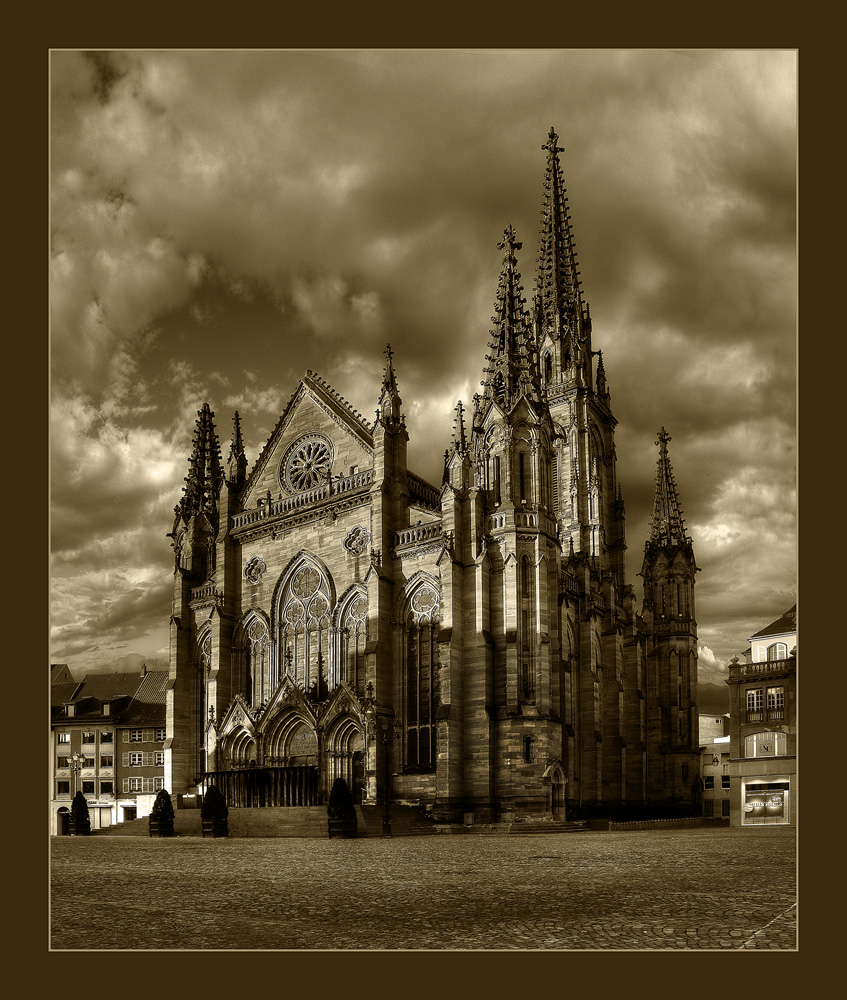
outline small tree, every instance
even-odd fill
[[[157,795],[150,816],[149,822],[150,836],[156,834],[161,837],[174,836],[174,811],[170,796],[166,789],[161,789]]]
[[[70,821],[70,831],[71,835],[89,835],[91,830],[89,812],[87,802],[82,792],[77,791],[72,802]]]
[[[201,815],[203,831],[203,835],[220,836],[228,836],[228,809],[224,797],[215,785],[210,785],[204,795],[201,810]]]

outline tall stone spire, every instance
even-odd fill
[[[685,533],[684,519],[677,488],[668,454],[667,445],[671,438],[662,426],[658,434],[657,443],[660,449],[649,537],[649,542],[661,545],[687,543],[691,541]]]
[[[551,126],[547,143],[541,147],[548,152],[544,185],[545,195],[543,204],[539,246],[536,300],[541,325],[553,335],[574,331],[582,338],[583,309],[576,251],[568,205],[558,154],[564,150],[558,146],[558,136]]]
[[[538,380],[534,375],[537,364],[534,354],[534,340],[514,252],[522,248],[522,243],[517,241],[514,229],[510,226],[504,232],[503,240],[497,246],[504,251],[504,261],[498,285],[491,338],[483,382],[485,398],[492,398],[508,410],[521,394],[538,399]]]
[[[201,410],[197,412],[192,453],[189,460],[189,474],[185,479],[184,495],[179,505],[185,518],[201,512],[216,512],[219,493],[224,476],[221,459],[220,446],[214,423],[214,414],[208,403],[204,403]]]

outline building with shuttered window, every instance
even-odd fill
[[[66,834],[71,801],[77,791],[83,792],[88,806],[92,830],[107,828],[121,822],[149,814],[156,794],[164,785],[164,753],[167,745],[165,723],[165,693],[168,676],[167,671],[91,674],[76,682],[66,665],[52,665],[51,671],[50,795],[51,805],[51,834]]]
[[[730,820],[732,826],[796,825],[798,786],[796,767],[796,659],[797,647],[796,604],[776,620],[753,635],[742,662],[736,656],[730,666]]]

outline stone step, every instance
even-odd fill
[[[326,805],[306,807],[230,808],[228,816],[229,836],[234,837],[295,837],[317,839],[328,839],[328,818]],[[393,836],[414,836],[438,833],[435,824],[413,807],[394,805],[391,809],[391,828]],[[383,806],[356,806],[358,837],[382,837]],[[174,821],[175,836],[202,836],[202,822],[200,809],[176,809]],[[142,818],[94,831],[91,835],[112,836],[149,836],[149,817]]]

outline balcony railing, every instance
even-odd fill
[[[746,711],[745,720],[747,723],[767,721],[780,721],[784,719],[785,715],[784,708],[770,708],[766,710],[760,709]]]
[[[373,483],[374,469],[367,469],[346,477],[336,479],[295,495],[264,503],[258,507],[238,514],[233,517],[233,529],[239,529],[307,507],[323,502],[339,495],[352,492],[369,487]]]
[[[206,785],[215,784],[223,795],[229,807],[240,808],[295,806],[313,806],[319,803],[319,778],[317,769],[309,765],[290,765],[288,766],[252,767],[204,772],[201,780]]]
[[[395,535],[395,547],[399,548],[403,546],[429,541],[441,537],[442,533],[442,523],[439,521],[418,525],[398,531]]]
[[[796,665],[796,657],[791,657],[778,660],[772,660],[749,663],[735,663],[730,666],[731,676],[734,671],[737,678],[751,676],[760,676],[772,673],[781,673],[788,669],[793,669]]]

